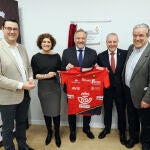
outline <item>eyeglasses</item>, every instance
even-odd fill
[[[9,32],[14,31],[15,32],[19,31],[19,28],[6,27],[3,28],[5,29]]]

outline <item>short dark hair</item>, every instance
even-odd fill
[[[19,22],[17,20],[13,19],[5,19],[2,24],[2,27],[4,27],[6,22],[8,21],[13,22],[18,24],[18,28],[19,26]]]
[[[50,39],[50,40],[52,44],[52,48],[50,49],[53,49],[56,44],[56,40],[55,39],[51,34],[47,33],[42,33],[44,34],[40,34],[37,39],[37,46],[41,49],[42,49],[41,44],[42,43],[44,38],[46,38]]]

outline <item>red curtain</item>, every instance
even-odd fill
[[[68,39],[68,48],[73,47],[75,45],[74,40],[74,33],[75,33],[77,29],[77,25],[73,24],[70,24],[69,32]]]

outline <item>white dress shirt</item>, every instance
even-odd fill
[[[16,46],[13,47],[10,45],[3,39],[3,40],[8,48],[10,50],[14,57],[17,63],[21,74],[23,79],[23,81],[27,81],[27,76],[26,78],[25,70],[21,56],[17,47],[18,45],[16,42]],[[24,82],[20,82],[18,86],[18,89],[22,89],[23,83]]]
[[[126,64],[125,75],[125,82],[126,86],[130,87],[130,81],[135,67],[144,51],[148,43],[146,45],[140,49],[137,49],[134,47],[133,51],[129,57],[129,58]]]
[[[115,65],[115,69],[116,68],[117,62],[117,48],[114,52]],[[108,49],[109,61],[111,67],[111,54],[112,52]]]
[[[77,47],[76,46],[77,53],[77,57],[79,60],[79,54],[80,52],[78,50],[83,50],[82,55],[84,59],[84,57],[85,47],[81,49],[80,49]]]

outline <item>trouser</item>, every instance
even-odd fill
[[[140,122],[141,124],[141,132],[140,139],[142,144],[147,143],[145,144],[150,144],[150,108],[138,109],[134,107],[131,97],[130,89],[127,87],[125,87],[126,96],[127,104],[128,121],[129,125],[129,132],[130,138],[135,139],[139,139],[140,127]]]
[[[125,134],[126,128],[126,117],[125,110],[126,106],[125,99],[124,100],[123,95],[120,96],[117,94],[116,93],[115,89],[109,92],[107,90],[107,96],[105,93],[104,100],[104,122],[105,128],[108,132],[109,131],[111,130],[112,118],[112,113],[113,103],[115,102],[117,113],[118,119],[117,124],[118,122],[118,127],[120,134]]]
[[[150,108],[142,109],[138,109],[134,107],[131,97],[130,90],[127,86],[125,89],[126,94],[127,106],[128,121],[129,127],[129,134],[130,138],[134,139],[135,140],[139,140],[139,133],[140,135],[140,140],[143,145],[144,143],[149,144],[150,142]],[[141,135],[140,132],[140,122],[141,124]]]
[[[76,115],[72,114],[74,115],[68,115],[68,119],[70,130],[71,131],[76,131]],[[91,120],[91,116],[83,116],[83,130],[87,130],[85,131],[90,130],[90,125],[89,125]]]
[[[145,108],[147,109],[139,109],[139,113],[141,124],[141,134],[140,139],[142,144],[144,144],[145,143],[150,145],[150,108]]]
[[[137,140],[139,140],[140,127],[140,123],[138,109],[135,108],[132,101],[131,96],[130,90],[126,85],[125,88],[125,94],[127,106],[128,123],[129,127],[129,134],[130,138]]]
[[[23,100],[20,104],[8,105],[0,105],[0,109],[2,121],[3,122],[2,131],[3,145],[5,150],[15,150],[14,144],[13,141],[13,137],[14,121],[15,119],[16,125],[16,134],[15,134],[17,142],[19,147],[24,147],[26,144],[26,121],[29,107],[30,101],[30,99],[29,92],[25,90],[24,92],[24,96]]]

